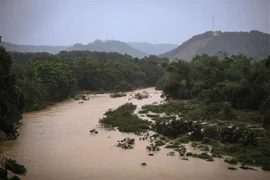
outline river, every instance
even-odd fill
[[[154,152],[154,156],[148,156],[148,151],[144,148],[150,143],[147,141],[139,141],[139,137],[133,134],[121,133],[117,131],[108,131],[98,128],[98,121],[109,108],[114,109],[128,101],[128,97],[114,98],[110,98],[108,94],[101,94],[97,95],[89,95],[90,100],[80,104],[74,100],[68,100],[38,112],[28,113],[24,113],[23,126],[19,129],[20,135],[16,141],[8,141],[0,140],[0,149],[4,150],[4,155],[14,158],[20,163],[24,164],[28,170],[27,175],[21,179],[34,180],[65,180],[112,179],[164,179],[168,180],[173,179],[193,180],[212,179],[270,179],[270,172],[265,172],[258,168],[257,171],[245,170],[240,169],[233,171],[226,169],[229,165],[223,162],[223,159],[215,159],[215,162],[209,162],[199,159],[189,157],[189,161],[181,160],[181,156],[167,156],[168,149],[162,149],[158,152]],[[161,102],[160,93],[152,88],[144,89],[151,94],[151,98],[140,100],[132,100],[131,102],[137,105],[151,104],[156,101]],[[136,139],[134,149],[126,150],[116,147],[117,141],[129,136]],[[97,128],[99,134],[90,134],[89,130],[93,128]],[[148,166],[142,167],[141,162],[146,162]]]

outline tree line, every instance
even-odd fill
[[[243,110],[243,109],[252,110],[260,110],[264,114],[265,122],[265,126],[269,126],[270,94],[270,56],[267,58],[262,60],[258,60],[246,56],[242,54],[229,56],[225,53],[219,51],[216,56],[209,56],[205,54],[194,57],[191,62],[184,61],[180,59],[177,59],[170,64],[166,63],[161,64],[166,68],[166,74],[158,84],[160,89],[162,89],[166,98],[171,99],[198,99],[202,106],[206,115],[209,119],[219,113],[223,113],[229,119],[233,117],[232,109]]]

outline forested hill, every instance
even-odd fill
[[[41,52],[45,52],[53,54],[56,54],[70,47],[68,46],[49,46],[43,45],[39,46],[31,45],[19,45],[6,42],[2,42],[1,45],[6,48],[7,51],[24,52],[34,52],[32,53]]]
[[[71,47],[67,49],[67,51],[82,50],[96,51],[103,52],[116,52],[122,54],[126,54],[130,55],[134,57],[142,58],[145,56],[147,56],[147,53],[141,52],[143,51],[138,50],[123,42],[114,40],[100,41],[102,40],[97,40],[93,42],[86,45],[80,44],[76,44]]]
[[[176,48],[166,53],[159,55],[162,57],[166,57],[172,59],[177,57],[186,60],[190,61],[194,56],[203,54],[204,53],[210,55],[215,55],[219,51],[227,52],[229,56],[230,55],[236,55],[240,53],[244,54],[251,57],[256,57],[263,58],[267,57],[270,53],[270,34],[263,33],[258,31],[242,32],[226,32],[216,31],[214,36],[212,30],[207,32],[194,36]]]
[[[143,52],[145,52],[149,54],[158,55],[169,51],[176,48],[179,45],[173,44],[153,44],[146,42],[127,42],[127,44],[128,44],[134,48],[135,48]]]

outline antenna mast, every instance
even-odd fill
[[[212,17],[212,26],[213,36],[215,34],[214,31],[214,17]]]

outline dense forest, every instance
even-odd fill
[[[270,56],[267,58],[259,61],[241,54],[237,55],[228,56],[224,53],[220,52],[217,56],[209,56],[205,54],[194,57],[191,62],[181,60],[175,61],[169,64],[163,64],[167,69],[166,77],[163,80],[163,84],[161,83],[164,93],[167,98],[178,99],[187,99],[198,98],[203,101],[210,107],[217,108],[216,103],[229,102],[232,107],[236,109],[251,109],[256,110],[266,105],[270,99],[269,100],[270,88]]]
[[[270,122],[270,55],[268,58],[258,61],[242,54],[229,56],[225,53],[220,53],[216,56],[209,56],[205,54],[194,57],[191,62],[181,60],[175,61],[169,64],[163,63],[163,66],[166,66],[167,72],[165,76],[161,78],[157,85],[159,88],[163,90],[164,96],[168,99],[198,99],[202,108],[203,116],[209,119],[219,113],[223,113],[228,116],[232,110],[232,108],[239,110],[260,110],[264,116],[264,126],[269,128]]]
[[[207,54],[211,56],[216,54],[219,51],[225,52],[229,55],[236,55],[240,53],[244,54],[250,57],[266,58],[270,52],[270,35],[268,34],[253,30],[249,32],[224,32],[218,31],[214,32],[210,31],[194,36],[180,45],[176,48],[159,56],[166,57],[170,59],[176,58],[180,58],[185,60],[190,61],[197,55]]]
[[[10,53],[14,63],[11,68],[11,72],[17,77],[16,85],[22,90],[26,104],[25,110],[37,110],[45,107],[50,104],[61,101],[72,96],[78,91],[83,90],[99,92],[112,91],[130,91],[136,88],[155,86],[155,84],[164,73],[163,68],[159,65],[163,62],[168,62],[168,59],[155,56],[146,57],[142,59],[134,58],[128,55],[124,55],[117,53],[96,52],[84,51],[62,51],[56,55],[54,55],[47,53],[22,53],[14,52]]]

